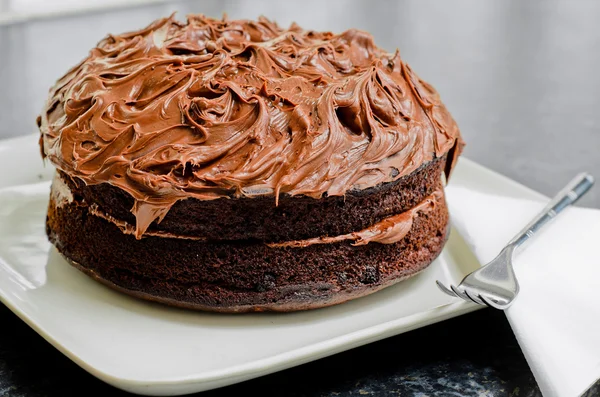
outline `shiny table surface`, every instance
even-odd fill
[[[0,139],[35,132],[35,118],[43,106],[48,88],[71,66],[75,64],[108,32],[117,33],[145,26],[152,20],[177,10],[181,20],[186,14],[199,12],[218,17],[225,11],[230,18],[267,16],[286,26],[294,20],[306,28],[338,32],[353,27],[371,32],[379,45],[391,51],[399,48],[402,56],[422,78],[434,85],[457,121],[468,145],[464,155],[547,195],[552,195],[577,172],[586,170],[600,178],[600,23],[600,1],[459,1],[445,2],[428,0],[390,1],[330,1],[306,0],[294,2],[272,1],[211,0],[206,1],[179,1],[61,16],[0,24]],[[453,321],[454,326],[464,327],[466,332],[483,321],[489,332],[504,332],[506,357],[477,363],[460,361],[442,350],[439,355],[429,350],[419,359],[421,371],[434,382],[435,371],[428,375],[426,369],[445,364],[453,374],[465,374],[475,371],[490,371],[490,378],[521,389],[522,395],[539,395],[529,371],[502,316],[480,312]],[[297,376],[319,377],[328,364],[343,365],[346,360],[368,360],[354,363],[357,386],[332,376],[332,384],[319,380],[313,388],[303,385],[301,395],[356,395],[389,383],[400,375],[393,371],[416,371],[409,363],[393,367],[388,377],[369,372],[368,354],[382,353],[382,346],[394,346],[394,352],[409,339],[413,344],[421,334],[433,339],[445,334],[441,323],[431,330],[420,330],[344,354],[346,359],[332,358],[303,366]],[[67,395],[75,389],[66,387],[71,376],[85,377],[74,383],[80,390],[88,381],[93,388],[96,381],[66,363],[64,372],[30,376],[26,364],[15,353],[33,343],[34,333],[25,331],[15,335],[5,330],[10,338],[19,337],[17,342],[0,337],[0,395],[46,395],[43,390],[61,385],[62,395]],[[287,372],[249,383],[249,389],[286,380]],[[600,208],[600,188],[595,188],[581,201],[582,205]],[[0,325],[25,328],[3,307],[0,311]],[[66,359],[45,345],[39,359],[50,362]],[[512,362],[521,372],[502,371],[494,366],[493,360]],[[445,395],[443,389],[431,389],[430,394]],[[492,387],[489,395],[505,395]],[[367,389],[357,384],[362,381],[370,383]]]

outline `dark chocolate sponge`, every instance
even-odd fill
[[[176,202],[161,223],[153,222],[147,232],[158,231],[187,236],[201,237],[210,240],[241,240],[252,239],[265,242],[275,242],[302,239],[325,235],[335,236],[363,229],[389,216],[409,210],[422,201],[440,185],[442,173],[446,160],[446,155],[422,166],[416,171],[395,181],[360,191],[352,191],[343,196],[331,196],[318,200],[303,196],[281,196],[277,207],[273,196],[252,198],[224,198],[213,200],[198,200],[192,198]],[[87,203],[95,203],[102,212],[134,226],[136,222],[131,210],[134,204],[132,197],[120,189],[106,183],[88,186],[76,178],[70,178],[61,171],[61,176],[76,197],[80,197]]]
[[[290,311],[317,308],[339,303],[369,294],[418,273],[433,261],[440,253],[448,235],[448,212],[444,201],[439,202],[433,211],[420,214],[416,217],[408,234],[399,242],[392,244],[371,243],[363,246],[353,246],[348,242],[314,245],[304,248],[279,247],[272,248],[263,243],[249,240],[212,242],[184,239],[149,237],[138,240],[132,235],[123,234],[114,224],[89,213],[85,202],[75,201],[58,206],[51,200],[48,213],[47,232],[52,242],[70,263],[94,278],[114,288],[138,297],[188,308],[222,312],[273,311]],[[374,194],[373,205],[377,205],[377,198]]]

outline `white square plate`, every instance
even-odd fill
[[[36,136],[0,141],[0,240],[0,300],[54,346],[90,373],[106,382],[124,390],[146,395],[177,395],[220,387],[284,369],[475,310],[478,306],[450,298],[439,291],[435,285],[436,278],[446,282],[457,280],[480,265],[454,229],[445,249],[438,259],[421,274],[375,294],[341,305],[323,309],[289,314],[267,314],[225,315],[181,310],[138,300],[111,290],[92,280],[67,264],[46,240],[44,223],[50,179],[53,173],[51,167],[42,167]],[[537,198],[537,193],[466,159],[461,159],[450,182],[474,190],[524,198]]]

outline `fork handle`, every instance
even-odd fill
[[[515,248],[520,246],[532,237],[546,224],[554,218],[561,212],[570,205],[574,203],[586,193],[594,185],[594,178],[588,173],[580,173],[564,187],[539,214],[518,233],[508,244]]]

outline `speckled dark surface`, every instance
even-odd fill
[[[198,394],[205,397],[255,395],[274,396],[438,396],[475,396],[482,397],[503,396],[536,397],[541,394],[502,312],[486,309],[378,342],[298,367],[232,386]],[[43,396],[52,397],[81,396],[125,396],[129,394],[113,388],[94,378],[53,348],[6,308],[0,305],[0,397],[23,397]],[[600,384],[588,396],[600,395]],[[486,335],[494,335],[495,342],[488,341]]]

